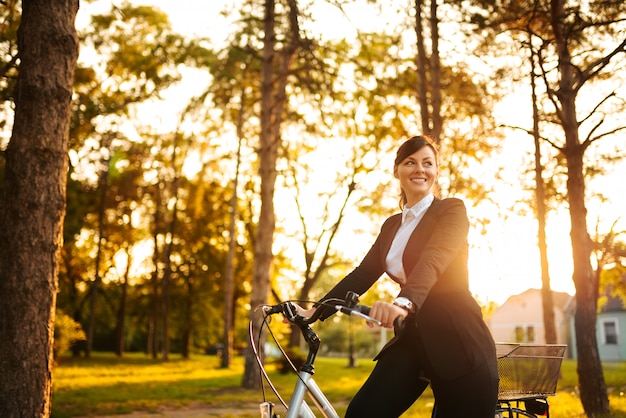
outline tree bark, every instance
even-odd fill
[[[576,289],[576,302],[575,325],[577,350],[578,356],[577,360],[581,403],[588,417],[594,417],[609,413],[608,395],[598,350],[596,334],[597,304],[596,293],[597,285],[591,262],[592,243],[587,228],[585,197],[585,186],[583,158],[586,145],[580,142],[576,112],[575,68],[572,64],[564,29],[564,7],[563,0],[551,0],[551,20],[558,56],[559,88],[556,93],[561,107],[557,111],[565,136],[565,145],[564,150],[567,166],[567,196],[569,205],[573,259],[573,279]]]
[[[437,7],[437,0],[431,0],[430,15],[431,41],[430,73],[431,87],[431,108],[432,122],[430,135],[439,145],[443,128],[443,118],[441,112],[441,105],[442,101],[441,94],[441,69],[439,49],[439,37]]]
[[[127,263],[124,275],[122,278],[121,287],[121,293],[118,308],[116,314],[115,341],[115,354],[119,357],[123,356],[125,348],[125,339],[126,329],[125,325],[128,290],[129,284],[130,268],[132,261],[132,247],[126,247],[125,250],[127,257]]]
[[[264,28],[265,36],[264,40],[261,88],[261,129],[259,153],[259,173],[261,180],[261,209],[256,237],[254,266],[250,318],[252,322],[252,337],[259,337],[258,349],[263,362],[263,347],[265,339],[260,316],[255,314],[256,307],[267,302],[270,279],[270,268],[273,257],[272,250],[273,237],[275,226],[275,217],[273,199],[276,176],[276,166],[278,146],[278,138],[274,135],[275,129],[274,110],[277,106],[274,87],[274,66],[276,59],[275,42],[275,0],[266,0],[265,5]],[[246,351],[244,375],[242,385],[246,388],[258,388],[261,384],[260,376],[257,370],[256,360],[250,346]]]
[[[22,3],[22,18],[18,34],[18,47],[21,61],[16,89],[16,106],[12,136],[6,151],[4,190],[0,200],[0,312],[0,414],[3,418],[24,417],[49,417],[51,409],[51,377],[53,362],[53,335],[60,250],[62,246],[62,233],[65,205],[72,88],[78,53],[78,40],[74,25],[78,7],[78,0],[32,0]]]
[[[429,133],[431,129],[430,108],[428,98],[427,59],[423,30],[422,15],[423,0],[415,0],[415,24],[416,38],[417,54],[416,58],[417,76],[418,83],[417,88],[417,94],[420,107],[420,117],[423,133]]]
[[[237,125],[238,147],[237,145],[235,176],[234,174],[232,196],[230,204],[229,231],[229,245],[225,267],[224,284],[224,292],[225,296],[224,309],[223,344],[221,359],[221,368],[229,368],[232,359],[234,339],[234,281],[234,261],[237,241],[236,234],[236,223],[238,216],[237,208],[238,204],[238,191],[239,175],[241,159],[241,151],[243,139],[243,117],[245,105],[245,88],[241,93],[241,106],[238,113]]]
[[[540,255],[541,278],[542,284],[542,300],[544,331],[544,338],[546,343],[556,345],[557,341],[553,297],[550,280],[546,233],[546,201],[543,174],[543,166],[541,160],[541,152],[539,126],[539,115],[537,94],[536,91],[535,54],[532,43],[532,35],[529,35],[529,43],[531,70],[530,74],[532,101],[533,127],[533,136],[535,151],[535,184],[536,212],[538,223],[538,247]]]
[[[100,199],[98,207],[97,247],[96,256],[94,262],[94,280],[91,282],[89,290],[89,312],[87,328],[86,357],[90,358],[93,348],[93,344],[95,329],[97,303],[102,283],[102,278],[100,272],[100,263],[102,256],[103,246],[105,242],[104,231],[106,200],[108,188],[108,184],[112,138],[111,134],[105,134],[101,143],[101,149],[106,149],[107,151],[102,161],[104,168],[99,177],[99,192]]]
[[[289,41],[280,52],[276,50],[275,15],[275,0],[265,0],[263,59],[261,73],[261,130],[259,151],[259,173],[261,180],[261,207],[255,245],[255,259],[252,289],[250,301],[252,327],[251,331],[258,340],[259,353],[263,362],[263,351],[265,340],[265,332],[262,327],[262,319],[260,315],[255,315],[255,308],[267,303],[270,286],[270,272],[273,259],[272,247],[275,228],[275,217],[273,199],[277,174],[276,166],[281,138],[280,129],[287,101],[286,90],[289,69],[296,52],[300,46],[297,5],[296,0],[288,0],[289,8]],[[249,345],[246,353],[242,386],[246,388],[260,388],[261,382],[256,360]]]

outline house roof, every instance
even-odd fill
[[[569,293],[563,292],[552,291],[553,301],[554,307],[563,310],[565,310],[567,304],[573,298]],[[505,302],[503,306],[510,303],[514,303],[520,300],[524,300],[530,297],[534,296],[541,297],[541,289],[530,288],[523,292],[519,294],[510,296]]]
[[[600,312],[620,312],[626,310],[624,302],[620,297],[612,296],[603,296],[599,302]]]
[[[598,303],[599,313],[618,312],[622,312],[626,311],[626,306],[624,302],[620,297],[608,295],[605,294],[600,296]],[[576,303],[575,299],[573,296],[566,309],[568,312],[572,313],[575,311]]]

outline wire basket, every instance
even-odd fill
[[[555,394],[562,361],[567,345],[552,344],[544,345],[534,344],[496,343],[498,360],[499,386],[499,400],[509,400],[546,397]]]

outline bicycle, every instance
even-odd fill
[[[498,369],[500,380],[500,386],[494,418],[509,418],[549,416],[549,405],[547,397],[555,394],[561,362],[567,346],[561,345],[539,345],[508,343],[497,343],[496,347],[498,356]],[[272,383],[263,365],[253,336],[251,322],[249,332],[250,343],[258,363],[262,377],[269,385],[287,412],[286,418],[313,418],[317,417],[304,398],[307,394],[323,418],[339,418],[338,413],[313,378],[315,361],[321,341],[310,325],[318,320],[322,310],[318,309],[312,317],[306,318],[297,315],[295,305],[290,301],[261,307],[264,315],[263,322],[271,332],[267,318],[275,314],[281,314],[292,324],[299,328],[302,336],[308,347],[308,354],[304,363],[298,370],[275,337],[273,337],[281,352],[298,376],[292,395],[287,404]],[[357,304],[360,296],[353,292],[348,292],[345,300],[337,299],[325,301],[324,305],[329,306],[338,311],[380,325],[379,321],[369,316],[369,307]],[[278,418],[274,404],[266,400],[265,391],[263,391],[263,400],[260,404],[261,418]],[[403,326],[399,320],[393,325],[397,330]],[[436,418],[436,403],[432,413],[432,418]]]

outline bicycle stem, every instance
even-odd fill
[[[307,358],[305,362],[300,369],[300,370],[308,373],[312,375],[314,374],[314,368],[313,364],[319,349],[320,344],[320,340],[318,336],[308,324],[302,321],[299,321],[297,317],[294,322],[296,326],[300,328],[302,335],[308,346],[308,353]]]

